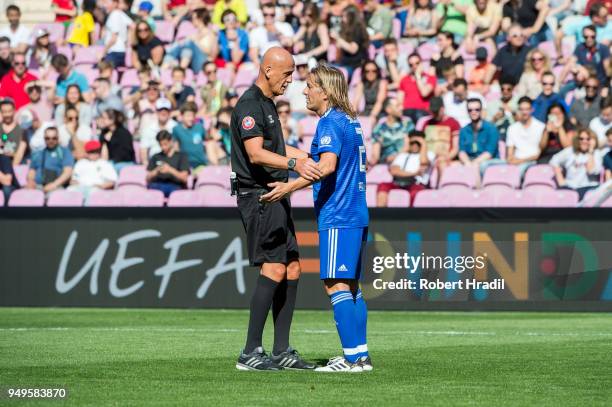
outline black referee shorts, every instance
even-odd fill
[[[291,208],[289,199],[285,198],[280,201],[272,203],[260,202],[259,197],[269,191],[262,189],[241,190],[238,194],[237,202],[247,237],[248,254],[251,266],[260,266],[264,263],[281,263],[286,264],[299,258],[299,254],[294,225],[291,215]]]

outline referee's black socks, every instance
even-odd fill
[[[273,353],[277,355],[287,350],[289,346],[289,340],[291,324],[294,311],[298,284],[299,280],[283,280],[278,286],[275,293],[272,307],[273,311],[274,329],[274,340]]]
[[[262,345],[262,338],[264,326],[279,283],[263,275],[259,275],[256,288],[251,301],[250,308],[250,316],[246,343],[244,353],[249,354],[256,348]]]

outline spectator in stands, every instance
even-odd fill
[[[294,57],[296,69],[292,82],[288,84],[284,97],[288,100],[291,106],[292,116],[296,121],[308,116],[310,112],[308,110],[306,106],[306,100],[303,94],[303,91],[306,86],[306,81],[309,73],[308,68],[308,59],[305,55],[301,54]]]
[[[598,116],[591,120],[589,124],[589,128],[594,132],[597,137],[600,147],[604,145],[606,141],[606,133],[612,126],[612,94],[608,94],[608,96],[600,101],[600,112]]]
[[[307,3],[304,7],[304,13],[300,20],[300,26],[295,36],[294,51],[308,58],[313,58],[319,61],[325,61],[327,58],[327,52],[329,48],[330,40],[328,26],[321,20],[318,6],[313,3]]]
[[[112,109],[107,109],[102,113],[100,123],[101,132],[99,140],[102,145],[102,157],[111,161],[117,173],[124,167],[135,163],[135,154],[133,146],[133,138],[131,133],[124,126],[125,118],[121,111]]]
[[[5,28],[0,29],[0,37],[7,37],[10,41],[10,45],[13,52],[21,53],[25,53],[30,43],[31,32],[28,28],[20,23],[21,11],[18,6],[11,4],[6,9],[6,16],[9,23]]]
[[[181,117],[180,122],[174,128],[172,132],[173,137],[179,145],[181,151],[187,154],[191,170],[194,175],[197,175],[199,172],[208,162],[204,149],[204,145],[206,137],[206,133],[204,128],[201,123],[196,123],[196,119],[197,107],[195,103],[191,102],[187,102],[180,108]]]
[[[30,189],[41,189],[46,193],[59,189],[64,188],[71,178],[74,163],[74,159],[69,149],[59,144],[59,133],[56,127],[50,126],[44,132],[45,148],[36,152],[32,155],[32,160],[27,177],[27,183],[26,187]]]
[[[391,190],[398,189],[402,189],[408,191],[410,196],[409,205],[412,206],[416,195],[419,191],[426,189],[429,179],[429,175],[431,171],[431,164],[435,160],[435,155],[427,150],[427,144],[425,143],[424,134],[419,131],[411,131],[403,149],[395,158],[389,167],[389,171],[393,178],[393,182],[386,182],[378,184],[377,193],[377,207],[387,207],[388,194]]]
[[[521,177],[529,167],[537,161],[541,154],[541,142],[545,128],[545,124],[536,119],[532,116],[533,110],[532,100],[524,96],[518,100],[518,106],[517,121],[511,125],[508,129],[506,138],[508,163],[514,165],[518,165],[521,171]]]
[[[442,173],[451,162],[456,159],[459,151],[459,135],[461,127],[458,121],[451,117],[447,116],[443,100],[439,97],[432,97],[430,104],[430,109],[433,116],[422,123],[422,128],[425,133],[427,140],[432,140],[433,147],[430,151],[436,156],[436,166],[438,169],[438,177],[441,177]]]
[[[249,39],[249,56],[251,61],[258,64],[260,59],[267,50],[274,46],[279,46],[287,48],[291,48],[293,44],[294,31],[290,24],[276,20],[276,10],[274,6],[268,3],[261,6],[264,18],[264,22],[263,26],[257,27],[250,32]]]
[[[66,109],[65,114],[64,123],[58,128],[60,145],[69,147],[75,159],[82,159],[85,155],[84,145],[86,143],[94,138],[91,127],[84,125],[79,122],[79,113],[77,108],[73,106],[70,106]]]
[[[147,168],[147,175],[146,177],[149,189],[159,190],[163,192],[166,198],[173,192],[177,190],[186,188],[189,174],[189,163],[187,155],[179,151],[175,151],[175,146],[172,140],[172,135],[168,132],[163,130],[158,133],[156,138],[161,148],[161,152],[154,155],[149,162]]]
[[[146,1],[141,1],[135,14],[137,20],[144,21],[148,24],[153,34],[156,32],[156,28],[155,18],[152,14],[155,6],[152,2],[144,0]]]
[[[479,173],[483,175],[487,167],[496,164],[502,163],[498,158],[498,145],[499,135],[495,126],[490,122],[483,119],[483,107],[480,99],[469,99],[467,103],[467,108],[470,119],[470,123],[461,129],[459,135],[459,151],[458,156],[461,163],[465,165],[474,166],[479,169]]]
[[[545,73],[550,73],[552,69],[552,65],[549,56],[536,47],[528,53],[524,66],[524,70],[516,87],[515,92],[518,97],[527,96],[533,100],[539,96],[543,89],[542,84],[542,78]],[[554,91],[558,90],[555,86]]]
[[[232,12],[236,16],[238,21],[242,24],[246,24],[249,18],[248,13],[247,6],[244,0],[222,0],[216,2],[213,9],[212,22],[223,29],[226,23],[223,18],[228,10]]]
[[[409,72],[409,68],[407,58],[399,58],[399,52],[397,39],[393,38],[389,38],[383,42],[383,52],[378,52],[375,58],[375,62],[381,70],[382,74],[389,81],[388,88],[391,89],[397,89],[398,86],[402,77]]]
[[[514,86],[512,83],[505,81],[501,81],[500,85],[501,91],[501,97],[497,100],[493,100],[488,103],[487,110],[487,116],[496,127],[499,133],[499,139],[505,141],[508,127],[515,122],[514,115],[518,108],[518,101],[519,97],[515,95]]]
[[[133,67],[138,70],[142,69],[143,66],[161,66],[164,56],[164,48],[160,39],[154,35],[150,25],[144,21],[140,21],[136,23],[134,34],[131,39],[131,44],[133,51],[131,55],[132,63]]]
[[[486,83],[491,84],[495,76],[499,74],[499,79],[507,81],[513,84],[518,84],[524,69],[524,65],[528,54],[531,49],[525,42],[525,37],[522,29],[520,25],[515,24],[510,27],[508,34],[508,44],[501,48],[494,57],[493,62],[494,69],[489,71]]]
[[[28,69],[38,70],[40,76],[44,76],[43,72],[47,72],[51,65],[51,60],[53,56],[57,54],[57,50],[56,45],[50,42],[50,33],[44,28],[39,28],[35,34],[35,41],[32,47],[31,46],[26,55],[26,59],[28,62]]]
[[[209,158],[212,165],[228,165],[231,151],[230,119],[231,119],[232,108],[228,107],[223,107],[216,114],[215,126],[211,130],[211,143],[214,147],[212,151],[216,154],[211,154]],[[281,120],[281,125],[283,122],[283,117],[281,116],[279,110],[279,117]],[[283,127],[283,135],[285,135],[285,127]]]
[[[605,173],[604,181],[608,182],[612,180],[612,131],[610,128],[607,133],[609,151],[605,155],[603,159],[603,166]]]
[[[384,109],[386,116],[384,121],[374,126],[372,133],[373,143],[370,158],[370,165],[383,164],[390,164],[395,158],[399,152],[403,150],[406,135],[414,129],[414,123],[408,118],[402,118],[402,111],[400,102],[396,99],[392,98],[386,101]]]
[[[90,91],[90,87],[87,79],[83,74],[79,73],[73,69],[65,55],[61,54],[57,54],[52,59],[51,64],[58,74],[58,77],[56,87],[56,98],[55,105],[62,103],[69,85],[76,84],[79,88],[84,100],[89,103],[93,100],[93,95]]]
[[[540,149],[542,152],[537,163],[548,163],[552,157],[554,155],[563,149],[571,146],[576,130],[570,121],[566,111],[565,106],[558,103],[552,103],[548,108],[546,115],[546,126],[540,144]]]
[[[123,112],[124,110],[124,106],[122,100],[115,94],[111,92],[111,84],[109,80],[105,78],[97,78],[92,86],[92,88],[95,94],[95,99],[93,105],[93,116],[95,120],[101,117],[104,111],[111,109]]]
[[[563,99],[559,94],[554,92],[555,86],[555,75],[550,71],[543,74],[541,82],[542,92],[533,102],[533,117],[541,122],[546,122],[547,118],[547,113],[549,109],[553,104],[562,106],[566,112],[569,112],[569,108]]]
[[[12,69],[11,63],[11,54],[10,41],[8,37],[2,36],[0,39],[0,80]]]
[[[574,99],[570,109],[570,119],[574,125],[582,127],[587,127],[593,119],[599,115],[601,99],[599,92],[600,87],[600,83],[596,76],[591,76],[586,80],[584,97]]]
[[[217,77],[217,67],[215,63],[211,61],[207,61],[204,66],[203,69],[204,74],[207,79],[206,84],[200,87],[200,92],[202,103],[198,116],[211,116],[215,115],[222,105],[226,94],[228,90],[227,86]]]
[[[367,24],[367,29],[370,41],[377,49],[382,45],[384,40],[391,37],[393,33],[392,30],[393,25],[394,13],[387,5],[383,5],[377,0],[366,0],[364,5],[363,10],[370,15]]]
[[[75,107],[79,113],[79,123],[90,128],[93,117],[93,113],[92,106],[85,101],[78,85],[73,84],[68,86],[65,95],[65,99],[63,103],[57,106],[54,116],[54,119],[57,125],[61,126],[64,122],[66,108],[69,106]]]
[[[577,45],[574,51],[573,57],[578,64],[586,68],[590,67],[594,69],[600,82],[605,83],[607,74],[606,71],[606,67],[610,61],[610,51],[608,46],[597,42],[597,31],[595,25],[587,25],[582,31],[583,42]]]
[[[436,7],[436,11],[440,18],[438,22],[438,28],[440,32],[448,32],[453,33],[457,42],[462,42],[467,33],[467,26],[466,15],[468,8],[472,3],[472,0],[440,0]]]
[[[192,87],[184,84],[186,75],[184,69],[180,67],[175,67],[172,71],[172,85],[166,93],[167,98],[170,100],[173,106],[173,110],[178,110],[185,102],[195,102],[195,92]]]
[[[4,76],[0,82],[0,97],[5,98],[11,98],[14,102],[16,110],[31,102],[25,89],[27,84],[38,79],[38,78],[27,70],[25,53],[14,53],[12,61],[12,69],[8,74]]]
[[[18,117],[22,111],[29,110],[33,114],[36,120],[39,120],[44,122],[52,120],[53,105],[51,100],[48,97],[47,92],[43,93],[43,88],[40,86],[38,81],[32,81],[26,86],[26,90],[30,103],[22,106],[17,113]]]
[[[249,53],[249,34],[240,27],[235,13],[231,10],[227,10],[222,14],[222,19],[225,25],[225,29],[220,30],[218,39],[219,43],[219,66],[227,68],[235,72],[242,63],[248,61]]]
[[[476,50],[476,57],[477,63],[468,75],[468,90],[485,96],[489,91],[489,87],[485,82],[488,70],[494,69],[488,59],[488,50],[484,47],[478,47]]]
[[[437,42],[440,52],[433,55],[430,64],[429,74],[437,76],[438,82],[443,82],[444,80],[443,72],[447,69],[453,67],[457,78],[464,78],[464,61],[455,43],[454,34],[449,32],[442,32],[437,35]]]
[[[164,65],[169,66],[179,66],[184,69],[190,68],[196,74],[200,72],[204,63],[208,60],[215,60],[218,54],[218,40],[217,35],[210,21],[210,16],[207,9],[198,9],[192,16],[192,23],[196,31],[192,35],[174,43],[168,50],[165,58]]]
[[[500,28],[502,19],[502,6],[493,0],[475,0],[473,4],[469,5],[466,13],[467,29],[467,35],[465,41],[466,50],[470,53],[475,53],[478,43],[486,43],[492,49],[496,48],[495,38]]]
[[[276,107],[279,117],[281,126],[283,133],[285,144],[289,145],[298,149],[298,145],[302,138],[300,125],[291,117],[291,108],[289,102],[284,100],[280,100],[276,103]]]
[[[106,10],[108,14],[104,28],[104,59],[112,63],[115,68],[117,68],[125,66],[125,59],[129,28],[133,23],[132,19],[126,14],[120,6],[120,2],[124,2],[126,0],[108,0],[106,3]]]
[[[95,29],[95,23],[93,15],[96,5],[96,0],[83,0],[81,6],[81,13],[74,19],[72,32],[67,42],[72,46],[88,47],[94,42],[93,37]]]
[[[467,86],[467,82],[462,78],[456,78],[452,84],[452,89],[444,94],[443,99],[446,114],[458,121],[462,127],[467,125],[472,121],[467,110],[467,100],[476,98],[480,100],[483,108],[486,108],[484,99],[481,94],[474,92],[468,91]]]
[[[510,0],[503,5],[503,12],[502,29],[505,29],[513,24],[517,24],[523,28],[523,35],[529,42],[530,46],[536,46],[540,43],[553,38],[552,34],[545,21],[549,11],[548,1],[544,0]]]
[[[407,17],[404,34],[409,39],[409,43],[415,48],[424,42],[426,42],[435,36],[438,31],[439,21],[439,15],[434,9],[433,0],[416,0],[413,1]]]
[[[13,191],[20,188],[19,182],[18,182],[14,173],[12,162],[11,158],[3,154],[3,142],[0,137],[0,185],[2,188],[2,192],[4,196],[4,201],[5,205],[7,205],[11,194]]]
[[[555,38],[555,46],[558,55],[562,56],[562,41],[564,37],[574,37],[576,44],[580,44],[584,42],[583,33],[583,29],[587,26],[591,25],[595,27],[596,31],[596,36],[603,45],[609,45],[612,38],[612,24],[608,19],[608,11],[603,4],[599,2],[594,2],[589,9],[589,16],[587,16],[570,21],[563,25],[562,29],[557,31]],[[562,64],[566,62],[563,57],[558,59],[558,63]]]
[[[119,97],[121,96],[122,88],[117,82],[118,72],[113,66],[110,62],[103,60],[96,65],[99,72],[98,77],[99,78],[107,79],[110,84],[111,93]]]
[[[140,127],[140,146],[141,150],[140,154],[141,160],[143,165],[148,166],[149,158],[161,151],[161,148],[156,138],[158,133],[163,130],[171,133],[177,124],[177,122],[171,118],[172,105],[168,99],[158,99],[155,106],[157,114],[156,115],[156,121],[152,123],[148,122],[147,125]]]
[[[1,137],[3,145],[3,154],[13,159],[13,165],[15,166],[20,165],[26,154],[28,146],[26,138],[23,129],[18,124],[15,117],[15,107],[14,102],[10,99],[0,100],[0,111],[2,118],[1,128],[0,129],[2,134]]]
[[[330,31],[330,37],[335,43],[339,56],[335,63],[346,70],[348,74],[348,81],[351,81],[353,72],[364,60],[368,58],[369,36],[362,16],[358,9],[354,6],[350,6],[345,8],[342,14],[342,23],[339,32],[335,31]]]
[[[148,87],[144,92],[143,97],[137,101],[134,106],[134,115],[137,122],[135,123],[137,131],[136,132],[136,137],[142,134],[146,128],[157,122],[157,103],[161,97],[160,83],[152,79],[149,83]]]
[[[102,145],[99,141],[93,140],[85,144],[84,149],[86,153],[85,157],[78,160],[75,166],[70,184],[69,190],[77,190],[83,193],[86,202],[93,191],[113,189],[118,178],[115,170],[110,162],[101,156]]]
[[[323,6],[321,10],[321,14],[324,20],[327,20],[330,31],[340,32],[342,23],[342,17],[344,12],[346,8],[354,4],[353,0],[327,0],[323,2]]]
[[[76,16],[77,12],[76,4],[74,0],[51,0],[51,8],[55,14],[55,22],[63,23],[65,28],[68,28],[72,19]]]
[[[410,117],[415,124],[422,117],[428,115],[429,105],[429,99],[433,96],[437,78],[424,72],[420,55],[415,52],[408,56],[408,62],[411,72],[401,79],[398,90],[398,98],[402,102],[403,110],[403,114]]]
[[[371,120],[375,123],[382,112],[383,105],[387,97],[387,80],[382,77],[380,69],[373,60],[367,60],[362,64],[361,71],[361,81],[358,81],[355,87],[353,95],[353,105],[356,111],[363,116],[369,116]],[[360,107],[363,101],[363,109]]]
[[[564,149],[551,158],[550,163],[554,168],[556,180],[559,187],[565,189],[572,189],[578,191],[580,201],[588,191],[595,188],[599,185],[599,180],[602,169],[602,157],[601,152],[596,150],[597,142],[597,138],[593,131],[586,129],[580,129],[573,140],[573,145]]]

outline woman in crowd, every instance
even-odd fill
[[[339,33],[335,31],[330,31],[330,38],[334,40],[339,53],[336,64],[347,70],[349,83],[352,77],[354,71],[368,55],[369,40],[369,36],[366,30],[366,26],[361,13],[355,6],[349,6],[344,9],[342,16],[342,22]]]
[[[76,107],[72,106],[68,106],[65,113],[64,122],[58,129],[60,141],[61,144],[69,147],[75,159],[77,160],[85,157],[84,144],[92,139],[92,132],[90,127],[79,124],[79,113]]]
[[[542,152],[537,163],[548,163],[553,156],[564,148],[571,146],[575,135],[575,127],[570,121],[564,108],[561,104],[555,103],[550,106],[547,112],[547,120],[545,129],[540,142],[540,148]]]
[[[361,67],[361,80],[357,84],[354,92],[353,105],[356,111],[363,116],[370,116],[374,124],[375,124],[382,110],[385,101],[387,97],[388,84],[386,79],[382,78],[380,69],[376,63],[372,60],[366,60]],[[364,107],[361,110],[362,102]]]
[[[474,54],[479,43],[485,43],[490,46],[490,49],[495,49],[495,39],[500,27],[502,19],[502,7],[494,0],[475,0],[474,4],[469,7],[466,15],[467,23],[467,35],[465,41],[466,52]]]
[[[557,183],[560,188],[576,190],[579,194],[579,198],[582,199],[588,190],[596,188],[599,184],[600,174],[602,170],[602,157],[601,150],[596,150],[597,142],[597,138],[594,132],[589,129],[581,129],[573,139],[572,146],[564,149],[551,158],[550,163],[554,169]]]
[[[110,109],[103,112],[101,118],[101,123],[102,127],[100,137],[100,141],[102,145],[102,158],[112,162],[116,172],[119,174],[122,168],[135,163],[135,154],[133,146],[133,139],[132,135],[124,125],[125,118],[122,112],[112,109]]]
[[[217,60],[217,66],[227,68],[235,72],[242,63],[248,61],[249,41],[249,36],[247,32],[241,28],[235,12],[230,9],[226,9],[221,16],[225,28],[219,31],[219,56]]]
[[[65,113],[69,105],[76,108],[79,114],[79,123],[84,126],[91,127],[93,113],[91,105],[85,102],[78,84],[72,84],[67,87],[65,101],[56,107],[54,119],[57,125],[60,126],[64,123]]]
[[[308,3],[305,7],[300,27],[295,36],[295,41],[294,52],[301,54],[309,58],[311,57],[320,60],[326,60],[328,48],[330,43],[329,32],[326,24],[320,20],[319,10],[316,4],[312,3]]]
[[[36,38],[33,45],[26,54],[26,59],[28,62],[28,69],[33,70],[39,70],[39,75],[44,76],[43,71],[47,71],[50,66],[52,57],[57,54],[57,50],[56,45],[50,42],[50,34],[46,29],[42,28],[36,31]]]
[[[164,48],[160,39],[154,35],[150,25],[145,21],[141,20],[136,25],[134,31],[131,36],[132,46],[133,51],[131,56],[133,67],[140,71],[143,67],[152,65],[158,67],[162,64],[164,56]]]
[[[444,81],[444,73],[446,69],[454,67],[456,78],[464,78],[464,61],[455,43],[454,34],[449,32],[440,32],[437,37],[437,41],[440,52],[433,55],[430,64],[430,75],[436,76],[439,82]]]
[[[290,103],[284,100],[281,100],[276,103],[277,112],[278,112],[282,130],[285,141],[286,144],[291,146],[297,148],[300,141],[302,140],[301,129],[297,121],[291,117],[291,110]]]
[[[428,41],[434,37],[437,31],[438,21],[439,17],[434,10],[434,6],[432,0],[415,0],[412,4],[407,19],[406,28],[404,32],[404,36],[409,38],[410,43],[413,47],[417,47],[422,43]]]
[[[527,96],[533,100],[537,98],[542,92],[541,78],[544,73],[551,70],[552,68],[551,62],[549,56],[537,48],[535,48],[528,53],[525,63],[524,71],[518,84],[515,89],[515,93],[518,97]],[[555,91],[558,91],[557,87],[555,87]]]

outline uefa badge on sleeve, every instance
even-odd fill
[[[254,128],[255,124],[255,121],[251,116],[247,116],[243,118],[242,122],[242,126],[244,130],[250,130]]]

